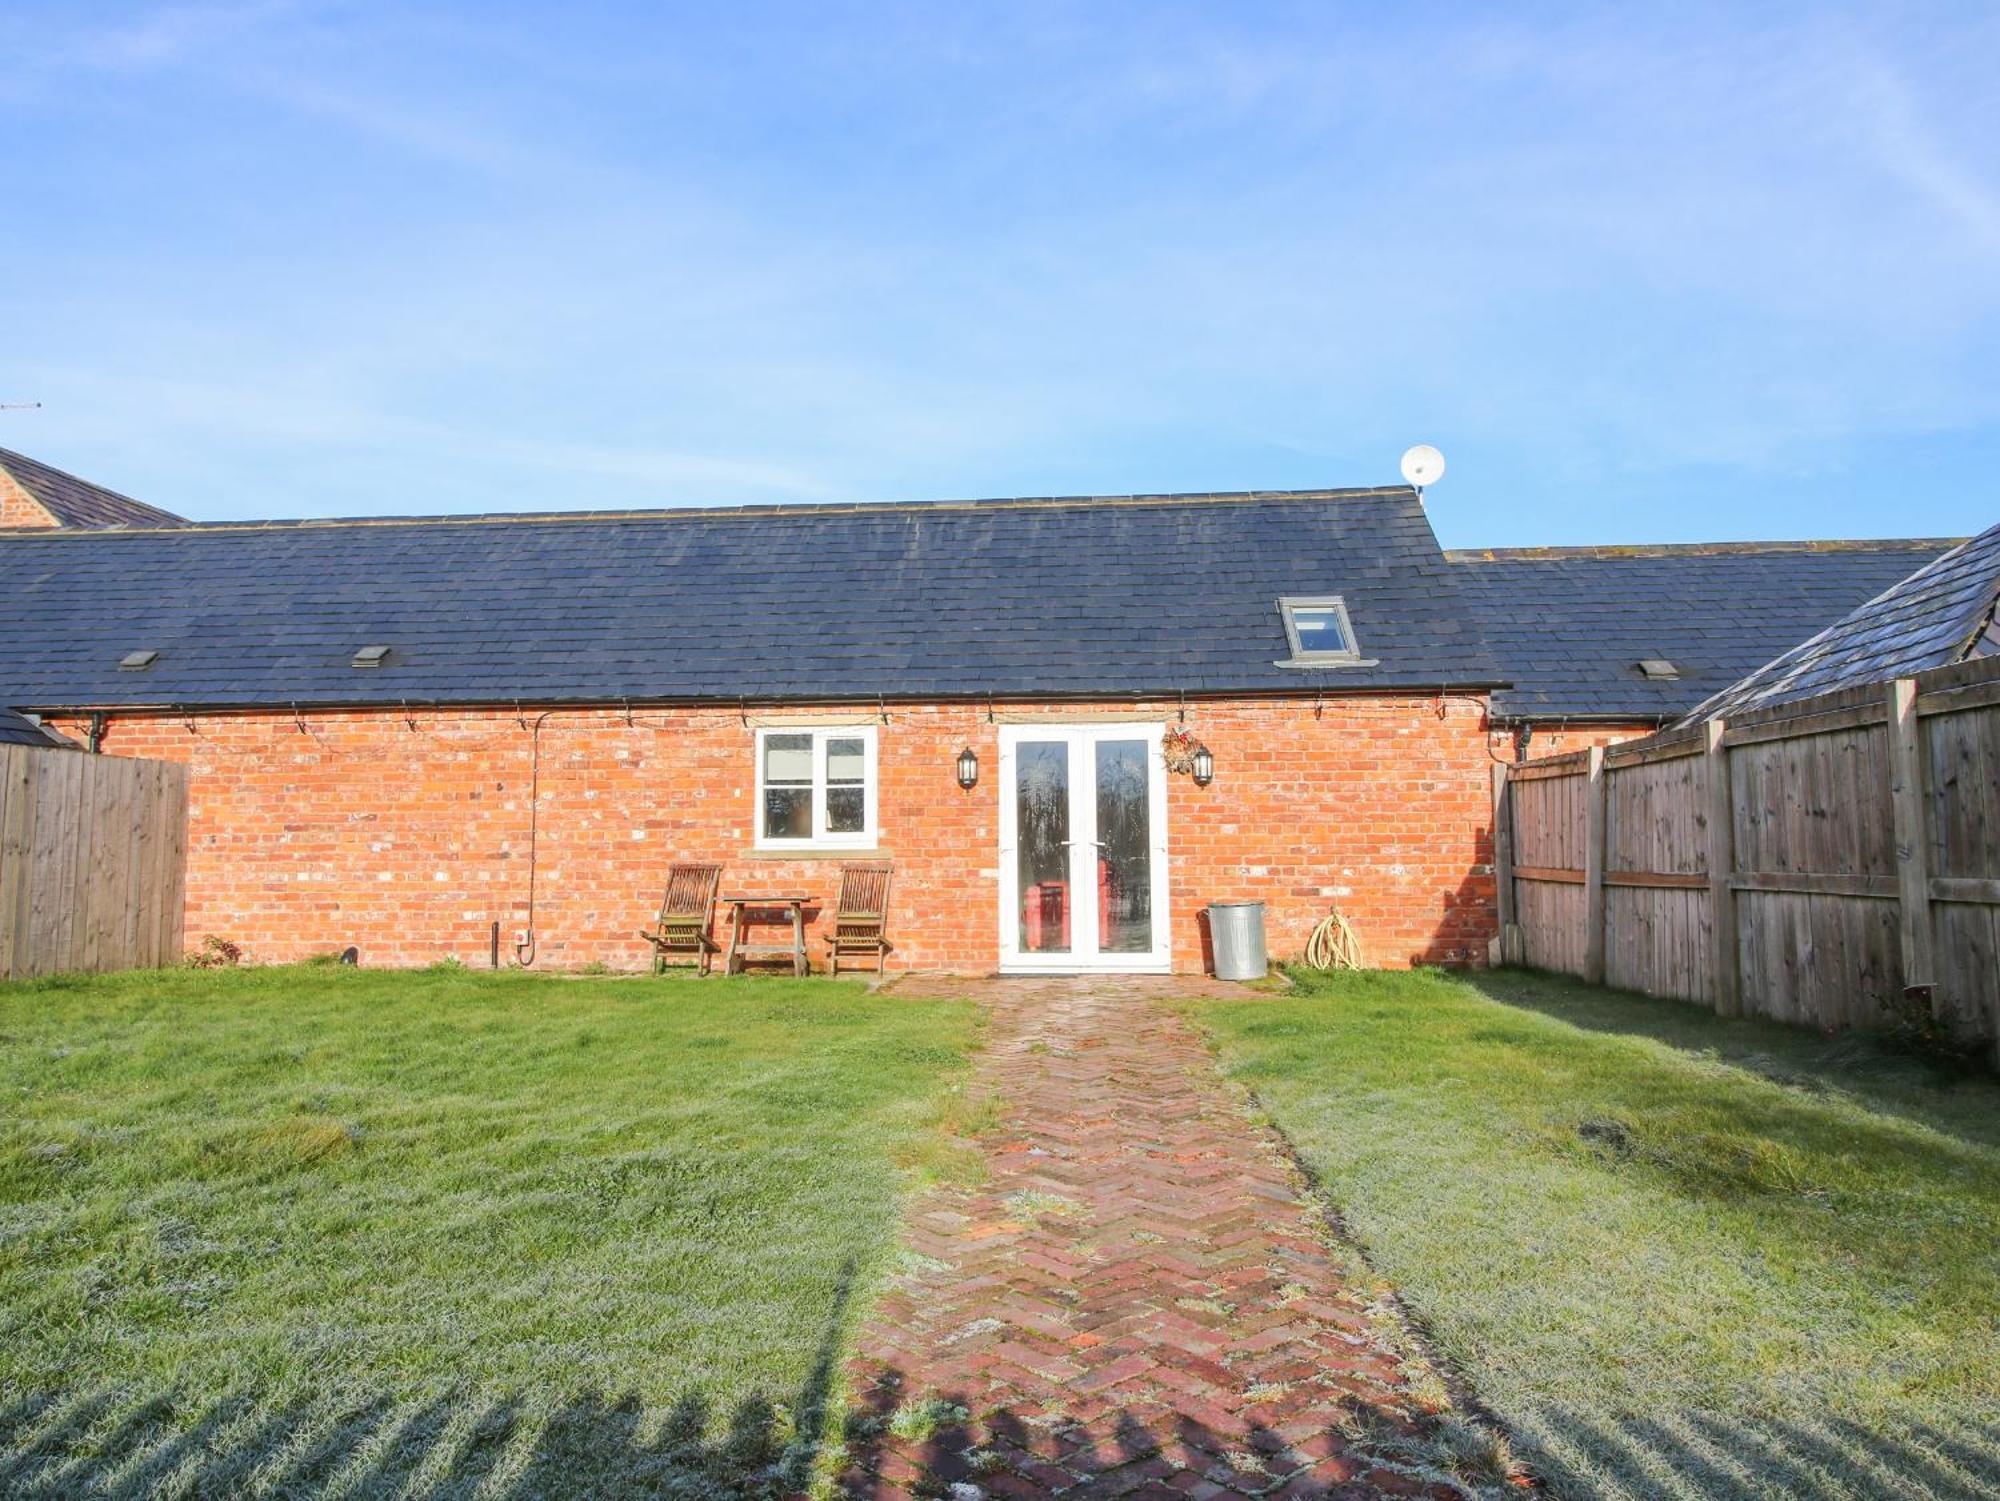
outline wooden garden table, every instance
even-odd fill
[[[804,908],[815,900],[811,895],[738,893],[720,897],[731,911],[730,934],[725,960],[725,974],[742,973],[747,963],[790,960],[796,976],[809,973],[805,939]],[[754,943],[745,941],[746,930],[761,926],[778,926],[788,918],[791,929],[791,943]]]

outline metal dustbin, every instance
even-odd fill
[[[1242,981],[1264,978],[1268,969],[1264,903],[1257,901],[1211,903],[1207,908],[1214,975],[1219,979]]]

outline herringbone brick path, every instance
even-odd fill
[[[1156,999],[1205,982],[1065,979],[971,982],[909,977],[897,994],[974,995],[990,1008],[989,1035],[976,1082],[1004,1111],[1004,1126],[983,1138],[991,1179],[976,1191],[938,1189],[918,1202],[906,1227],[902,1265],[861,1336],[851,1375],[849,1492],[879,1498],[919,1495],[1074,1496],[1190,1497],[1433,1494],[1431,1489],[1362,1455],[1350,1433],[1413,1432],[1420,1420],[1397,1349],[1329,1254],[1327,1233],[1275,1136],[1252,1122],[1217,1077],[1199,1037]]]

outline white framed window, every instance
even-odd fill
[[[766,727],[756,731],[756,847],[767,849],[827,849],[872,848],[877,842],[877,761],[876,726]]]

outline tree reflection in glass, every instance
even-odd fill
[[[1066,742],[1021,742],[1016,751],[1016,828],[1018,889],[1020,896],[1018,945],[1020,953],[1067,953],[1070,947],[1069,864],[1070,849],[1069,756]]]
[[[1147,740],[1099,741],[1096,746],[1097,864],[1101,921],[1100,950],[1109,953],[1149,952],[1153,946],[1151,896],[1151,834],[1148,790],[1151,771],[1151,746]]]

